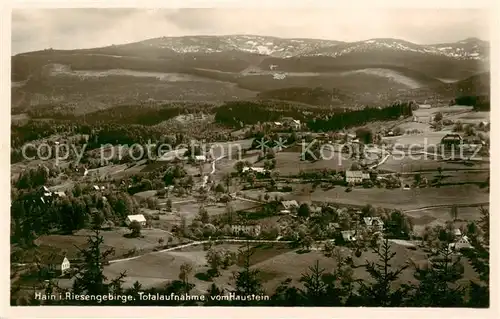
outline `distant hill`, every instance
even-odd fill
[[[266,70],[272,69],[277,71],[320,72],[356,66],[373,65],[389,65],[408,68],[434,77],[461,79],[481,71],[486,71],[489,52],[489,43],[476,39],[468,39],[454,43],[427,45],[420,45],[398,39],[374,39],[349,43],[331,40],[307,39],[293,39],[248,35],[229,35],[227,36],[205,36],[163,37],[127,44],[79,50],[54,50],[50,49],[20,54],[13,57],[13,80],[18,81],[25,80],[29,72],[37,69],[39,65],[51,62],[71,64],[75,68],[98,68],[107,65],[113,67],[125,63],[144,70],[187,68],[203,68],[237,72],[256,64]]]
[[[442,83],[437,85],[399,92],[392,98],[404,100],[426,100],[429,102],[441,102],[446,103],[459,97],[468,96],[481,96],[489,98],[490,92],[490,72],[484,72],[453,83]]]
[[[397,39],[375,39],[353,42],[313,39],[293,39],[248,35],[163,37],[128,44],[77,50],[44,50],[20,54],[12,57],[12,106],[22,110],[44,105],[60,104],[84,112],[88,109],[104,109],[117,105],[128,105],[147,100],[173,100],[216,101],[243,100],[257,97],[291,101],[317,105],[336,105],[343,104],[347,106],[387,104],[396,98],[454,98],[456,94],[489,90],[489,79],[482,77],[475,79],[470,77],[489,70],[489,43],[476,39],[467,39],[453,43],[421,45]],[[110,68],[125,71],[118,75],[79,76],[80,72],[94,71],[105,74]],[[72,75],[53,74],[49,71],[53,65],[61,65],[71,71]],[[198,80],[165,80],[168,74],[196,76]],[[159,75],[127,75],[128,70],[154,73]],[[439,79],[454,80],[459,82],[445,84]]]

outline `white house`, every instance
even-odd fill
[[[472,249],[473,247],[470,243],[469,239],[466,235],[462,236],[455,242],[449,244],[449,249],[455,250],[468,249]]]
[[[47,262],[47,266],[50,270],[58,272],[62,275],[66,274],[70,268],[70,263],[66,256],[63,257],[59,255],[52,255],[48,257]]]
[[[233,234],[238,235],[243,234],[255,236],[259,236],[261,232],[261,226],[259,225],[231,225],[231,230]]]
[[[195,161],[198,162],[203,162],[207,161],[207,157],[204,155],[198,155],[194,156]]]
[[[280,210],[280,213],[285,214],[290,214],[293,208],[298,208],[299,206],[299,205],[296,200],[290,200],[288,201],[283,201],[281,202],[282,210]]]
[[[348,230],[346,231],[341,231],[341,234],[344,240],[349,242],[356,241],[355,233],[357,233],[353,230]]]
[[[282,80],[286,78],[286,74],[282,73],[274,73],[273,75],[273,79]]]
[[[265,168],[261,167],[244,167],[242,171],[243,173],[248,172],[253,172],[261,174],[266,174],[268,172]]]
[[[64,191],[58,191],[54,192],[54,196],[55,195],[59,197],[65,197],[66,195]]]
[[[66,256],[63,260],[59,267],[58,267],[61,272],[61,274],[65,274],[70,268],[70,263]]]
[[[349,170],[347,171],[346,172],[346,176],[345,178],[347,183],[359,184],[363,182],[363,180],[368,180],[370,179],[370,175],[369,173],[365,173],[361,171],[353,171]]]
[[[300,120],[294,120],[296,119],[292,120],[289,124],[293,129],[298,130],[301,128],[301,124]]]
[[[129,225],[134,221],[140,222],[141,226],[146,226],[146,219],[143,214],[138,214],[136,215],[128,215],[125,222],[128,226]]]
[[[366,226],[381,231],[383,230],[384,224],[381,218],[379,217],[364,217],[363,219],[365,223]]]
[[[430,109],[431,107],[431,105],[429,104],[421,104],[420,106],[419,104],[419,109]]]
[[[53,193],[52,193],[48,187],[44,186],[41,188],[41,192],[42,192],[44,197],[51,197]]]
[[[295,120],[294,118],[290,117],[283,117],[281,121],[289,127],[293,129],[297,130],[301,128],[301,124],[300,120]]]

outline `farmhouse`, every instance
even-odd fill
[[[54,192],[54,196],[55,195],[59,197],[65,197],[66,195],[64,191],[58,191]]]
[[[372,228],[382,231],[384,226],[384,224],[381,218],[379,217],[364,217],[363,220],[366,226]]]
[[[466,235],[462,236],[455,242],[449,244],[449,249],[457,250],[466,249],[472,249],[473,247],[470,243],[469,239]]]
[[[207,157],[204,155],[196,155],[195,157],[194,155],[194,160],[197,162],[205,162],[207,161]]]
[[[70,267],[70,263],[66,256],[54,255],[50,255],[45,261],[45,263],[48,269],[57,273],[63,275],[69,271]]]
[[[49,189],[48,187],[44,186],[39,189],[38,194],[39,194],[44,197],[51,197],[53,194]]]
[[[427,104],[423,104],[419,105],[419,108],[422,109],[430,109],[431,107],[431,105]]]
[[[301,128],[301,124],[300,120],[296,120],[290,117],[283,117],[283,121],[286,125],[295,130],[299,130]]]
[[[300,120],[294,120],[289,124],[293,129],[298,130],[301,128],[301,124]]]
[[[346,170],[346,175],[345,179],[347,183],[359,184],[363,182],[364,180],[368,180],[370,179],[370,175],[369,173],[365,173],[361,171],[354,171],[348,170],[347,172]]]
[[[299,206],[299,205],[296,200],[291,200],[287,201],[282,201],[281,204],[284,210],[289,210],[293,208],[298,208]]]
[[[286,78],[286,75],[282,73],[274,73],[273,75],[273,79],[275,79],[282,80]]]
[[[238,235],[244,234],[247,235],[255,236],[259,236],[261,232],[261,226],[259,225],[231,225],[231,230],[233,234]]]
[[[457,145],[461,144],[463,140],[461,136],[460,135],[455,133],[456,134],[447,134],[442,138],[441,143],[441,144],[450,145]]]
[[[268,172],[265,168],[261,167],[244,167],[242,171],[244,173],[249,172],[253,172],[261,174],[266,174]]]
[[[135,215],[128,215],[126,221],[125,221],[127,225],[129,225],[133,222],[136,221],[140,223],[142,227],[143,226],[146,226],[146,220],[144,216],[145,215],[139,214]]]
[[[346,241],[349,242],[356,241],[355,234],[356,232],[353,230],[348,230],[346,231],[341,231],[342,238]]]

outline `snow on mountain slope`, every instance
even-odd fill
[[[247,35],[232,35],[228,36],[196,36],[174,37],[165,37],[152,39],[140,42],[141,44],[152,47],[169,49],[179,53],[211,53],[229,51],[239,51],[276,57],[283,58],[291,57],[324,47],[330,47],[342,42],[330,40],[302,39],[286,39],[274,37]]]
[[[456,42],[455,43],[437,44],[432,46],[441,52],[442,54],[459,58],[464,58],[477,59],[481,60],[487,58],[489,54],[489,46],[488,42],[475,38],[469,38],[462,41]]]
[[[464,59],[483,60],[487,59],[488,51],[488,47],[487,43],[478,39],[468,39],[454,43],[430,45],[420,45],[397,39],[372,39],[368,40],[349,43],[345,43],[330,47],[324,47],[302,54],[302,56],[323,56],[336,57],[345,56],[354,53],[366,53],[378,51],[391,51],[410,52],[455,58],[456,59]]]

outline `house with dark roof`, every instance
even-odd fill
[[[462,144],[463,140],[463,139],[460,134],[452,133],[454,134],[446,134],[441,140],[441,144],[448,145],[448,146],[453,145],[458,145]]]
[[[370,178],[370,174],[368,173],[364,173],[363,171],[359,171],[350,170],[346,171],[345,178],[346,183],[359,184],[360,184],[365,180],[369,180]]]
[[[384,227],[384,223],[380,217],[364,217],[363,220],[366,226],[375,230],[382,231]]]
[[[57,273],[62,275],[66,274],[69,270],[71,266],[69,261],[67,257],[59,255],[53,254],[43,258],[42,263],[47,267],[49,271],[53,271]]]

